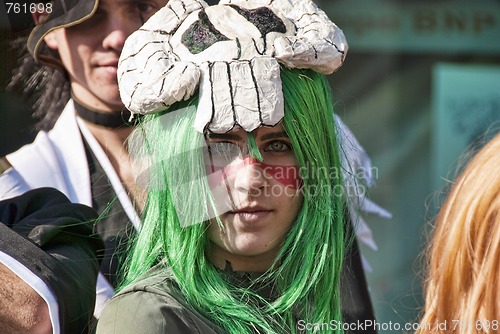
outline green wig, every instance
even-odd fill
[[[125,267],[124,286],[134,282],[154,265],[161,265],[171,274],[191,307],[228,333],[299,333],[298,324],[329,324],[334,320],[341,321],[340,291],[340,277],[344,252],[344,224],[345,198],[336,192],[342,183],[330,88],[325,76],[310,70],[293,70],[281,68],[281,76],[285,107],[283,126],[291,141],[302,175],[304,199],[301,210],[287,235],[277,256],[275,265],[256,280],[263,284],[271,284],[278,292],[277,298],[267,301],[247,287],[238,286],[228,280],[222,271],[211,264],[206,254],[211,245],[207,233],[207,222],[199,222],[200,217],[206,217],[215,205],[210,195],[203,159],[204,136],[193,129],[195,101],[174,105],[167,112],[179,113],[163,122],[159,114],[146,116],[131,140],[131,148],[138,160],[147,161],[148,196],[143,218],[143,226],[134,243]],[[308,326],[305,332],[342,333],[341,329]],[[193,182],[197,185],[190,191],[177,191],[180,186]],[[324,171],[336,171],[336,173],[313,173],[313,169]],[[192,225],[183,223],[181,221],[192,221]]]

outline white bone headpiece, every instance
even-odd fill
[[[280,64],[290,68],[309,68],[324,74],[331,74],[342,65],[348,48],[343,32],[311,0],[223,0],[217,5],[209,6],[202,0],[171,0],[145,23],[142,27],[128,38],[123,49],[118,70],[118,79],[121,98],[127,108],[134,114],[148,114],[164,110],[174,103],[189,99],[199,87],[199,101],[195,124],[196,129],[201,132],[208,130],[218,133],[225,133],[237,125],[250,132],[262,125],[274,126],[283,118],[284,108],[280,76]]]

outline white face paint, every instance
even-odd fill
[[[310,0],[279,0],[269,1],[245,0],[223,1],[218,5],[208,7],[203,1],[191,0],[172,0],[127,40],[120,61],[118,73],[121,98],[131,112],[145,114],[160,111],[176,102],[189,99],[198,89],[199,96],[198,111],[195,123],[196,130],[202,132],[207,129],[216,133],[225,133],[238,126],[249,133],[262,125],[275,126],[283,117],[284,107],[280,76],[280,64],[293,68],[309,68],[324,74],[333,73],[343,62],[347,49],[343,32]]]

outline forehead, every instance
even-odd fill
[[[145,3],[160,3],[165,4],[169,1],[167,0],[99,0],[98,7],[99,9],[114,8],[124,7],[135,6],[138,4]]]
[[[143,2],[145,0],[99,0],[99,7],[103,6],[116,5],[125,5]]]

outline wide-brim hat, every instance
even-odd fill
[[[44,54],[43,48],[44,42],[44,38],[47,34],[56,29],[74,26],[90,18],[95,12],[98,6],[98,0],[51,0],[52,5],[50,13],[33,29],[28,38],[27,47],[29,51],[37,62],[40,62],[52,64],[58,61],[48,54]]]

